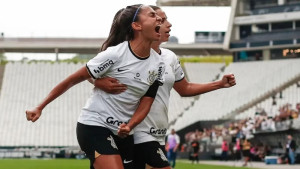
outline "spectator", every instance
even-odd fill
[[[174,168],[175,168],[176,162],[177,150],[180,143],[180,139],[178,135],[176,134],[174,129],[172,129],[171,132],[172,133],[168,135],[167,140],[167,145],[166,145],[168,148],[167,156],[171,167]]]
[[[250,152],[251,144],[246,137],[244,137],[242,143],[242,148],[243,152],[244,162],[243,166],[247,166],[248,162],[250,159]]]
[[[296,108],[298,112],[299,114],[300,112],[300,103],[298,103],[296,104]]]
[[[197,137],[191,142],[192,150],[191,157],[190,157],[192,161],[193,164],[195,160],[198,164],[199,163],[198,152],[199,154],[200,147],[199,147],[200,145],[198,141]]]
[[[222,145],[221,149],[222,148],[221,160],[223,160],[227,161],[228,159],[228,153],[229,147],[227,142],[224,138],[223,140]]]
[[[286,150],[286,154],[289,160],[290,165],[291,164],[295,164],[295,156],[296,144],[295,139],[294,141],[292,135],[288,135],[287,138]]]
[[[246,123],[245,123],[243,127],[242,126],[243,135],[248,139],[253,138],[252,131],[253,127],[254,126]]]
[[[234,156],[235,160],[240,160],[241,158],[241,143],[239,138],[237,138],[236,141],[234,149],[235,151],[235,155]]]

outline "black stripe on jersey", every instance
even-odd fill
[[[86,67],[88,71],[88,72],[93,79],[96,79],[89,69],[89,68],[86,63]]]
[[[186,77],[182,77],[182,78],[174,82],[178,82],[184,79]]]
[[[160,85],[159,86],[160,83],[157,79],[149,88],[145,95],[144,96],[155,98],[156,94],[158,90],[158,88]]]
[[[140,57],[135,54],[131,48],[129,41],[128,42],[128,46],[131,52],[137,59],[144,60],[148,58],[149,58],[149,56],[147,57]]]

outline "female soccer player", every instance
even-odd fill
[[[134,130],[134,140],[135,144],[134,149],[134,157],[135,169],[140,169],[145,167],[159,169],[171,169],[171,168],[166,157],[165,146],[166,131],[168,127],[168,109],[170,92],[173,87],[181,96],[193,96],[201,94],[222,88],[232,87],[236,84],[235,79],[233,74],[224,75],[222,80],[204,84],[189,83],[185,77],[179,61],[176,55],[171,51],[160,47],[160,43],[168,41],[172,25],[167,19],[165,12],[157,6],[151,6],[162,19],[162,24],[160,30],[161,36],[159,41],[155,41],[152,43],[152,47],[160,56],[164,60],[165,66],[164,85],[159,87],[155,100],[148,115]],[[105,78],[97,79],[94,83],[95,86],[107,92],[117,94],[126,91],[126,86],[114,79],[109,77]],[[124,134],[128,133],[127,128],[121,128],[120,131]]]
[[[123,139],[117,136],[118,128],[120,124],[124,123],[127,131],[131,131],[138,123],[142,121],[149,111],[157,91],[159,85],[163,83],[164,65],[160,57],[151,47],[152,42],[159,40],[160,36],[159,30],[161,23],[161,19],[150,6],[140,5],[132,5],[118,11],[113,21],[108,39],[104,43],[99,54],[88,62],[85,67],[83,67],[68,77],[52,89],[45,99],[33,109],[26,111],[27,120],[34,122],[39,119],[44,108],[55,99],[61,95],[71,87],[91,77],[95,79],[105,76],[111,76],[127,86],[127,90],[119,95],[115,95],[107,93],[95,88],[83,108],[77,124],[77,136],[80,147],[85,152],[91,163],[91,168],[100,169],[106,168],[113,169],[123,169],[122,159],[126,169],[132,168],[132,153],[126,150],[132,150],[134,137],[130,136]]]

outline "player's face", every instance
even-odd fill
[[[160,38],[160,34],[159,30],[161,25],[161,16],[160,18],[157,14],[151,7],[147,6],[143,6],[141,9],[139,16],[139,21],[136,23],[139,23],[141,27],[141,32],[144,38],[148,39],[151,41],[158,41]]]
[[[160,31],[161,35],[160,42],[167,42],[169,40],[170,34],[171,29],[169,29],[173,26],[172,25],[167,19],[167,17],[165,13],[165,12],[160,9],[156,10],[158,16],[160,16],[162,18]]]

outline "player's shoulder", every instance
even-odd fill
[[[112,58],[117,58],[121,56],[125,53],[126,50],[129,50],[128,43],[128,41],[123,41],[125,42],[122,42],[117,45],[113,46],[109,46],[106,50],[102,51],[97,54],[98,57],[103,56],[108,56]]]
[[[161,52],[161,56],[165,59],[163,60],[167,60],[171,63],[175,64],[178,59],[177,55],[172,51],[168,49],[162,48],[160,48]]]
[[[162,56],[163,55],[172,56],[173,57],[177,57],[175,53],[172,51],[168,49],[164,48],[160,48]]]
[[[123,52],[124,51],[129,49],[129,46],[128,41],[125,41],[117,45],[108,47],[104,52],[107,52],[115,54],[122,54]]]

